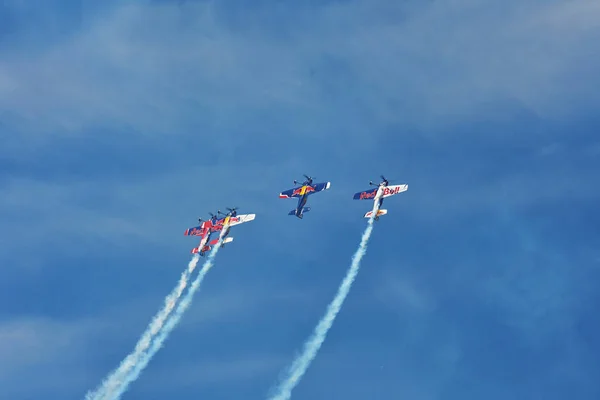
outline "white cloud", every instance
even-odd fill
[[[373,289],[376,298],[383,303],[385,307],[396,310],[400,314],[410,313],[423,314],[431,314],[437,307],[437,300],[424,286],[417,283],[411,273],[408,272],[409,268],[400,261],[399,264],[389,265],[389,268],[384,268],[375,287]]]
[[[56,139],[91,138],[102,130],[132,128],[126,134],[160,147],[168,140],[192,137],[200,159],[207,151],[221,156],[210,166],[177,168],[133,182],[112,177],[100,185],[93,179],[53,183],[16,176],[2,183],[2,218],[6,230],[1,251],[19,252],[40,243],[82,252],[103,243],[128,245],[133,239],[167,247],[184,241],[183,230],[195,222],[196,217],[220,204],[238,205],[261,216],[294,207],[263,202],[266,189],[278,193],[286,170],[304,168],[302,145],[329,148],[328,159],[344,175],[348,164],[339,161],[361,153],[386,125],[422,127],[424,135],[438,135],[441,127],[467,121],[480,114],[492,118],[519,107],[548,120],[586,112],[600,101],[594,80],[600,67],[598,48],[600,14],[597,1],[480,2],[463,0],[447,2],[412,2],[354,1],[324,6],[282,22],[286,32],[279,37],[262,26],[264,10],[247,11],[248,22],[241,28],[227,22],[219,10],[205,4],[126,5],[91,19],[75,34],[36,52],[4,52],[0,66],[0,114],[2,134],[0,157],[25,160],[40,153],[62,149]],[[462,213],[501,202],[509,209],[561,198],[597,198],[593,175],[560,168],[539,173],[528,171],[478,184],[443,179],[429,171],[414,175],[410,191],[397,202],[417,217],[443,224],[443,217],[455,218]],[[72,357],[72,365],[82,366],[81,355],[94,346],[92,339],[107,329],[104,321],[124,321],[128,316],[107,312],[93,322],[19,321],[0,326],[0,371],[3,383],[30,367],[67,372],[56,366],[58,359]],[[545,295],[560,295],[571,288],[542,286],[529,297],[506,285],[519,277],[518,266],[485,283],[510,314],[524,305],[534,306],[516,317],[527,319],[549,310],[562,311],[558,302],[543,308]],[[194,306],[184,321],[217,321],[225,313],[255,312],[264,302],[281,301],[277,293],[254,291],[206,300],[206,308]],[[248,380],[253,367],[265,371],[283,363],[260,354],[216,364],[182,365],[181,369],[193,368],[181,384],[193,384],[196,373],[215,383],[231,373]],[[409,276],[387,281],[382,298],[421,312],[432,312],[438,300]],[[264,160],[273,152],[284,152],[283,161],[266,170],[264,164],[233,163],[249,141],[283,137],[288,149],[261,149]],[[341,200],[346,189],[336,182],[323,205],[332,220],[356,217],[336,212],[338,192]],[[105,371],[94,371],[94,377],[79,377],[83,391],[94,384]],[[280,230],[273,241],[298,236],[297,231]],[[86,199],[95,195],[106,200],[93,204]],[[310,250],[318,254],[326,244],[315,244]],[[90,242],[78,250],[73,240]],[[290,301],[308,301],[300,293]]]
[[[80,342],[82,334],[89,334],[96,327],[93,322],[81,321],[77,324],[57,322],[47,318],[13,320],[0,324],[0,362],[0,375],[5,376],[12,374],[17,374],[24,369],[51,361],[55,361],[76,348],[80,349]]]
[[[160,298],[143,296],[139,294],[124,304],[113,304],[106,310],[92,318],[81,318],[66,320],[38,317],[26,317],[6,320],[0,323],[0,381],[3,387],[3,392],[21,396],[35,392],[61,393],[79,390],[83,392],[101,378],[108,359],[110,369],[127,354],[115,353],[115,348],[129,350],[160,304]],[[262,306],[275,300],[281,305],[286,302],[307,302],[307,293],[250,289],[242,287],[224,287],[216,291],[203,292],[196,300],[196,304],[184,318],[179,335],[191,329],[195,337],[209,327],[233,320],[240,321],[264,310]],[[188,366],[176,365],[177,375],[172,370],[168,377],[159,380],[155,374],[162,375],[162,369],[150,369],[151,382],[160,381],[170,387],[178,383],[185,384],[198,383],[198,372],[205,384],[219,383],[230,373],[235,374],[229,379],[244,380],[280,365],[279,360],[267,355],[256,355],[224,361],[207,361]],[[36,385],[31,386],[23,385],[23,380],[18,378],[26,372],[45,378],[35,379]],[[56,384],[60,376],[74,377],[69,383]],[[206,339],[216,339],[213,333],[204,333]],[[104,351],[96,352],[98,346],[111,346]]]
[[[60,321],[49,318],[22,318],[11,320],[0,323],[0,384],[3,394],[12,398],[26,398],[33,395],[44,393],[50,395],[56,394],[63,397],[66,392],[71,392],[73,388],[87,383],[85,374],[80,367],[85,361],[86,350],[92,342],[96,342],[99,338],[98,332],[106,328],[101,322],[95,319],[83,319],[76,321]],[[24,375],[30,378],[23,379]]]
[[[569,2],[481,3],[464,1],[405,4],[357,1],[324,6],[290,20],[285,37],[275,37],[259,25],[238,27],[227,23],[220,10],[210,3],[126,5],[86,21],[81,31],[35,54],[9,53],[0,65],[0,104],[9,134],[4,139],[4,157],[23,159],[62,148],[52,142],[59,136],[91,135],[88,128],[132,126],[135,136],[152,142],[157,134],[170,138],[195,135],[200,158],[204,142],[210,140],[210,152],[221,153],[225,164],[254,136],[276,137],[284,134],[287,143],[333,145],[332,161],[364,149],[365,142],[387,123],[429,126],[460,121],[480,112],[503,113],[482,105],[508,98],[548,117],[557,118],[557,107],[565,112],[579,108],[581,101],[570,102],[595,85],[575,86],[564,76],[576,73],[585,59],[600,68],[600,60],[592,54],[599,36],[596,1],[577,0]],[[15,178],[3,192],[3,202],[14,210],[23,210],[48,231],[65,230],[117,242],[123,237],[165,238],[164,230],[181,226],[182,218],[171,226],[161,225],[174,219],[148,215],[149,205],[183,209],[197,199],[176,188],[206,179],[219,181],[223,168],[177,169],[149,182],[114,183],[101,189],[116,203],[129,205],[116,215],[79,204],[75,199],[97,192],[94,182],[53,184]],[[486,187],[457,187],[453,182],[421,181],[420,203],[431,209],[423,214],[436,217],[500,198],[518,205],[544,197],[567,195],[594,196],[585,176],[563,181],[564,190],[555,189],[552,178],[526,173],[499,182],[491,180]],[[261,119],[273,119],[286,130],[249,132],[243,127]],[[251,168],[230,167],[245,177],[230,184],[244,190],[264,165]],[[218,196],[204,190],[201,198],[208,209]],[[531,199],[528,187],[541,179],[547,180]],[[281,175],[282,165],[276,165],[261,181]],[[247,18],[258,23],[264,10],[258,9]],[[302,165],[302,158],[295,158],[287,166]],[[131,214],[147,209],[143,217],[136,219]],[[368,110],[367,115],[357,116],[360,108]],[[271,153],[282,149],[262,149]]]
[[[176,389],[180,390],[187,387],[198,388],[203,386],[235,383],[243,386],[246,382],[268,374],[272,375],[278,372],[280,365],[286,361],[283,357],[267,354],[251,354],[249,355],[239,355],[233,358],[205,359],[200,361],[171,365],[167,367],[158,367],[149,372],[144,379],[143,391],[154,392],[158,390],[162,392],[170,392]]]
[[[534,2],[483,6],[463,1],[432,3],[393,7],[383,1],[373,4],[360,1],[318,8],[308,27],[293,19],[288,39],[278,38],[256,28],[245,31],[228,26],[209,4],[126,5],[111,14],[92,21],[81,33],[29,58],[10,54],[0,66],[0,106],[17,120],[19,133],[27,126],[44,136],[74,134],[94,125],[126,124],[137,129],[141,135],[160,132],[165,135],[179,135],[195,125],[218,131],[224,141],[233,134],[218,127],[239,127],[255,113],[278,114],[298,125],[289,128],[294,134],[323,135],[310,128],[324,124],[327,116],[345,111],[339,107],[367,107],[376,119],[372,123],[407,121],[424,127],[467,118],[481,111],[482,105],[508,99],[546,117],[556,118],[557,111],[570,112],[582,105],[578,98],[592,95],[585,85],[572,86],[572,74],[580,70],[583,59],[599,67],[600,59],[592,54],[600,33],[597,22],[598,6],[593,1],[579,0],[566,3]],[[341,78],[346,87],[335,95],[347,97],[330,102],[327,91],[336,73],[327,71],[327,60],[335,61],[347,74]],[[356,121],[346,109],[347,118]]]

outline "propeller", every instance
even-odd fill
[[[306,178],[306,181],[310,181],[312,185],[312,181],[315,181],[313,180],[317,178],[315,177],[311,177],[305,174],[302,175]],[[295,185],[301,183],[296,180],[293,181],[293,182]]]
[[[380,176],[382,180],[382,182],[378,184],[371,181],[370,180],[369,185],[375,186],[379,186],[380,184],[384,182],[391,183],[391,181],[387,179],[382,175],[380,175]]]
[[[227,209],[230,213],[232,213],[240,207],[229,208],[228,206]],[[226,213],[224,213],[219,210],[218,209],[218,214],[225,215],[229,215]]]

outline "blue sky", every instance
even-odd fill
[[[335,293],[359,241],[371,203],[354,201],[351,196],[381,174],[409,185],[409,191],[386,201],[389,212],[376,226],[358,278],[321,351],[293,394],[293,399],[528,399],[600,398],[600,329],[596,309],[600,301],[599,169],[600,8],[597,1],[380,1],[105,1],[48,0],[40,3],[8,0],[0,8],[0,248],[0,399],[80,399],[126,356],[187,265],[195,239],[183,237],[183,231],[208,212],[231,205],[258,216],[255,221],[231,230],[237,240],[218,254],[215,265],[182,322],[124,399],[262,399],[294,357]],[[311,211],[302,221],[286,215],[296,204],[276,197],[304,172],[333,183],[329,191],[310,198]]]

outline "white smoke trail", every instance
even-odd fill
[[[163,345],[170,334],[180,321],[184,313],[191,304],[194,294],[199,288],[203,280],[213,265],[213,261],[222,243],[222,237],[215,246],[207,258],[200,271],[197,277],[192,283],[188,291],[179,303],[173,315],[168,320],[161,331],[154,339],[148,351],[142,355],[129,374],[125,378],[120,386],[113,391],[109,393],[108,399],[114,400],[119,399],[128,388],[130,383],[136,380],[153,357]]]
[[[373,210],[373,215],[369,218],[368,225],[363,234],[358,248],[352,259],[351,265],[333,300],[329,305],[325,314],[316,327],[311,337],[305,342],[302,353],[296,358],[287,372],[285,380],[276,388],[275,393],[270,399],[273,400],[286,400],[290,398],[292,391],[305,373],[324,341],[328,332],[341,308],[346,297],[355,279],[359,269],[361,260],[366,252],[368,241],[372,233],[374,217],[378,212],[377,200],[375,200]]]
[[[98,400],[103,399],[117,387],[121,385],[125,377],[130,371],[139,361],[145,351],[149,348],[153,338],[163,327],[168,317],[175,307],[184,290],[187,286],[190,276],[196,267],[200,257],[196,254],[189,263],[187,268],[183,273],[176,287],[165,299],[165,303],[163,307],[155,316],[138,341],[134,349],[108,377],[103,382],[95,391],[86,393],[86,400]]]

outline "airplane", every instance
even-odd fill
[[[217,232],[216,226],[218,228],[219,221],[217,216],[211,213],[209,213],[212,217],[208,220],[204,221],[200,217],[198,221],[199,221],[200,225],[199,226],[187,229],[184,234],[186,236],[201,236],[201,240],[199,245],[191,250],[191,253],[194,254],[198,253],[202,256],[214,246],[218,241],[218,239],[210,241],[210,239],[213,233]]]
[[[233,241],[233,238],[229,237],[228,236],[230,232],[230,227],[233,226],[254,220],[256,215],[254,214],[245,214],[237,215],[237,207],[232,208],[227,208],[228,213],[222,213],[219,209],[217,214],[225,215],[223,219],[219,220],[218,230],[226,230],[222,233],[222,237],[224,238],[222,247],[224,247],[224,244]]]
[[[199,246],[191,250],[192,255],[198,253],[202,256],[219,242],[219,238],[215,239],[211,241],[210,239],[213,234],[221,231],[225,227],[226,230],[223,236],[222,248],[225,244],[233,241],[233,237],[227,237],[231,226],[254,220],[256,214],[247,214],[238,216],[236,210],[227,208],[231,211],[224,217],[219,219],[216,215],[209,213],[211,217],[208,221],[202,221],[201,217],[199,220],[200,225],[196,227],[190,228],[185,231],[184,235],[189,236],[201,236],[202,238]],[[223,214],[219,209],[216,214]]]
[[[294,215],[302,220],[304,212],[309,212],[311,208],[309,207],[305,207],[309,195],[329,189],[331,184],[330,182],[326,182],[315,184],[313,186],[313,178],[306,175],[303,175],[306,179],[301,186],[281,192],[278,197],[283,199],[292,198],[299,198],[297,207],[289,212],[288,215]],[[295,180],[293,180],[295,186],[299,183]]]
[[[377,213],[374,219],[378,220],[380,216],[387,214],[387,210],[381,209],[379,208],[383,205],[384,198],[398,194],[408,190],[408,184],[394,185],[389,185],[389,181],[381,174],[382,181],[378,184],[376,184],[371,181],[369,184],[377,187],[360,192],[354,194],[353,199],[358,200],[368,200],[373,199],[375,204],[377,202]],[[363,216],[366,218],[370,218],[374,211],[369,211]]]

